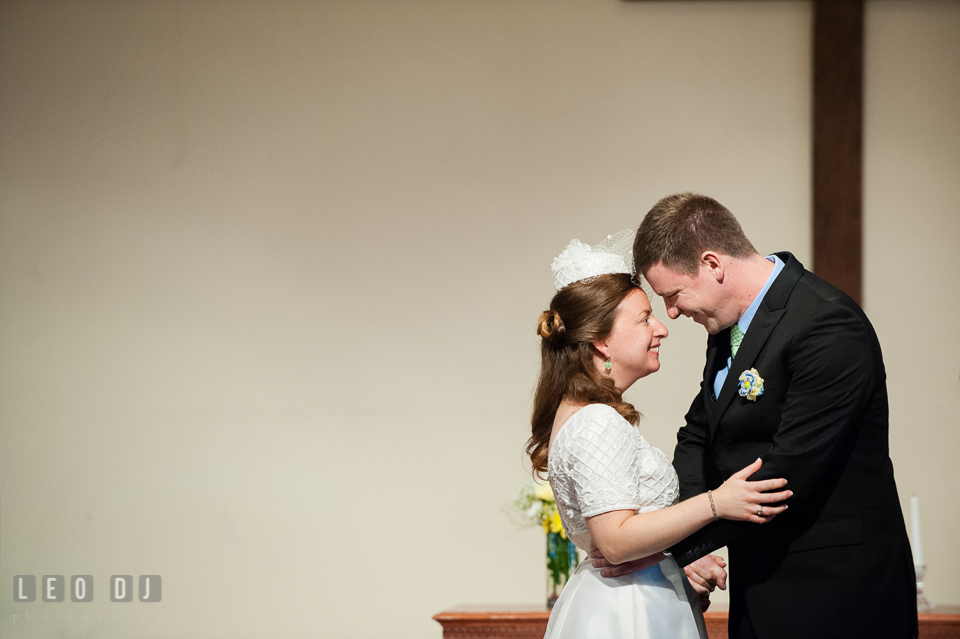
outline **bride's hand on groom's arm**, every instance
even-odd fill
[[[784,502],[794,495],[792,490],[784,490],[788,480],[781,478],[753,481],[749,479],[762,465],[762,459],[757,460],[731,476],[718,488],[713,490],[712,504],[714,516],[723,519],[756,523],[766,523],[789,508]]]
[[[617,565],[610,563],[603,555],[594,543],[592,544],[588,554],[595,568],[602,568],[601,573],[601,577],[616,577],[642,570],[658,564],[664,559],[664,554],[659,552],[649,556]]]

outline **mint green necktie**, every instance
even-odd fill
[[[743,339],[744,335],[738,324],[734,324],[731,328],[730,337],[732,356],[736,357],[737,352]]]

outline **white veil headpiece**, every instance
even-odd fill
[[[554,259],[551,267],[554,275],[554,283],[557,291],[572,283],[611,273],[623,273],[632,275],[636,274],[632,253],[635,231],[629,229],[619,232],[592,246],[573,239],[558,257]]]

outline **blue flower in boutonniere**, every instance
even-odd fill
[[[743,372],[739,378],[739,395],[750,401],[754,401],[764,393],[764,382],[755,368],[752,368]]]

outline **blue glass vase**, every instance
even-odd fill
[[[579,563],[578,551],[575,545],[560,532],[550,532],[546,533],[547,541],[546,555],[547,565],[547,607],[551,609],[559,597],[562,590]]]

